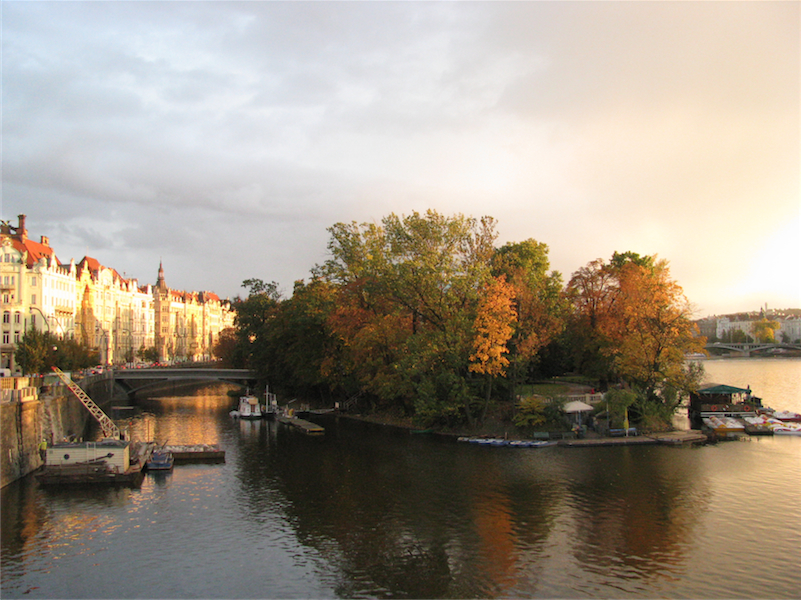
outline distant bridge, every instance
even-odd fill
[[[714,343],[709,343],[704,347],[708,350],[714,349],[727,350],[735,352],[739,352],[747,355],[753,352],[757,352],[769,350],[792,350],[801,351],[801,343],[740,343],[716,342]]]
[[[190,368],[144,368],[142,369],[113,369],[112,374],[114,381],[119,383],[126,391],[129,397],[133,397],[140,390],[161,385],[166,381],[222,381],[242,385],[252,384],[257,378],[254,371],[246,369]]]

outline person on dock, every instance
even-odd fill
[[[40,444],[39,445],[39,452],[42,462],[44,462],[46,458],[46,452],[48,445],[46,439],[43,438]]]

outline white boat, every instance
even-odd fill
[[[247,395],[240,397],[238,410],[232,411],[229,414],[233,417],[244,419],[260,419],[264,416],[257,396]]]
[[[795,412],[789,411],[774,411],[772,414],[773,417],[781,421],[786,422],[793,422],[797,423],[801,422],[801,414]]]

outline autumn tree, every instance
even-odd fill
[[[770,320],[763,316],[760,320],[753,322],[751,326],[752,333],[755,340],[762,343],[771,343],[775,342],[775,333],[780,327],[780,323],[774,320]]]
[[[348,356],[344,361],[365,388],[381,402],[402,403],[424,421],[450,420],[473,413],[473,407],[467,369],[472,348],[475,313],[480,290],[490,277],[490,263],[495,236],[495,221],[488,217],[478,220],[458,215],[449,218],[430,210],[423,215],[416,212],[404,217],[390,214],[379,224],[337,224],[330,228],[329,251],[332,257],[314,272],[339,287],[340,297],[331,324]]]
[[[469,371],[486,375],[486,396],[481,418],[485,416],[491,398],[493,378],[504,374],[510,360],[505,356],[509,351],[507,345],[513,333],[513,325],[517,320],[517,312],[513,302],[514,288],[506,282],[505,276],[488,280],[478,301],[474,330],[473,351],[470,357]],[[467,412],[468,420],[473,416]]]
[[[212,350],[214,356],[221,361],[224,366],[231,368],[241,367],[245,365],[244,356],[239,355],[239,348],[237,332],[235,328],[231,327],[221,330]],[[147,351],[143,346],[140,350],[140,357],[143,357]]]
[[[594,348],[607,363],[612,375],[636,391],[640,400],[637,407],[641,417],[648,415],[663,419],[672,415],[681,397],[671,391],[688,393],[697,385],[700,374],[697,369],[685,363],[685,354],[703,351],[705,339],[697,335],[697,327],[691,320],[692,310],[679,285],[671,279],[667,262],[650,256],[642,257],[633,253],[615,254],[607,265],[597,260],[575,274],[569,285],[577,321],[587,324],[588,348]]]
[[[566,311],[561,274],[550,270],[547,244],[530,239],[520,243],[508,243],[496,250],[492,262],[493,275],[504,277],[512,289],[513,304],[516,317],[508,347],[511,370],[510,393],[514,399],[516,385],[521,376],[525,376],[539,352],[552,341],[563,330]]]

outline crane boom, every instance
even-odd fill
[[[100,407],[76,384],[64,373],[58,368],[54,366],[52,368],[56,374],[72,392],[84,405],[99,423],[102,429],[104,438],[120,439],[121,435],[119,429],[110,417],[104,413]]]

